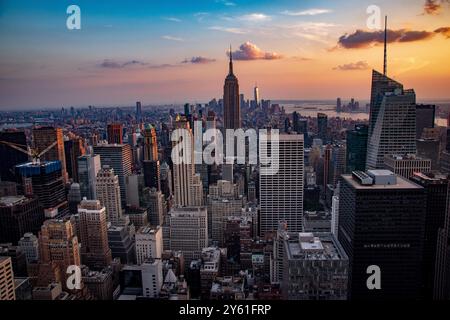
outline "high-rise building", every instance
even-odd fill
[[[108,266],[112,261],[111,251],[108,244],[106,208],[100,204],[100,200],[89,200],[83,199],[78,207],[79,221],[79,230],[81,245],[81,258],[84,264],[95,270],[100,270]]]
[[[323,167],[323,188],[324,192],[327,188],[327,187],[330,182],[332,167],[332,158],[333,150],[332,146],[328,144],[325,148],[324,152]]]
[[[427,173],[431,171],[431,160],[422,158],[413,154],[399,155],[386,155],[384,161],[384,168],[393,172],[407,179],[411,178],[415,173]]]
[[[9,257],[0,256],[0,300],[16,300],[15,292],[14,275],[11,260],[11,258]]]
[[[107,125],[107,132],[108,144],[123,144],[123,125],[119,123],[112,123]]]
[[[142,121],[142,109],[141,102],[139,101],[137,102],[136,103],[136,121],[139,123],[143,122]]]
[[[241,128],[241,116],[240,112],[239,89],[238,78],[234,75],[233,70],[232,52],[230,47],[229,58],[229,72],[225,80],[224,87],[224,93],[223,97],[224,109],[223,113],[224,115],[224,129],[236,129]]]
[[[23,192],[26,196],[33,195],[37,196],[40,203],[44,209],[45,216],[48,218],[62,217],[69,213],[64,181],[62,174],[62,165],[60,161],[43,161],[34,163],[31,162],[15,166],[17,180],[22,187]]]
[[[87,197],[85,198],[92,200],[96,199],[96,187],[95,187],[97,175],[101,168],[101,163],[99,155],[87,155],[79,156],[78,160],[78,179],[80,187],[81,198]]]
[[[135,245],[133,240],[129,232],[125,226],[117,226],[111,225],[108,229],[108,244],[111,250],[112,258],[119,258],[122,264],[130,264],[134,263],[135,259]]]
[[[24,234],[24,236],[18,241],[18,245],[25,254],[28,265],[30,263],[35,263],[39,261],[39,245],[38,238],[32,233],[28,232]]]
[[[73,137],[64,141],[65,158],[68,177],[72,179],[75,183],[79,181],[78,174],[78,161],[77,159],[86,153],[83,143],[83,140],[79,137]]]
[[[26,136],[24,131],[8,130],[0,131],[0,163],[2,164],[0,167],[0,175],[1,181],[16,181],[14,173],[14,168],[16,165],[24,163],[28,161],[28,155],[25,153],[15,149],[11,146],[18,146],[22,149],[26,150],[27,144]]]
[[[425,216],[425,240],[423,250],[423,298],[432,300],[435,290],[435,286],[442,286],[444,283],[435,283],[437,267],[437,257],[445,256],[447,252],[438,246],[437,247],[439,231],[445,228],[448,196],[448,189],[449,181],[448,177],[444,175],[427,172],[428,173],[414,173],[410,180],[421,186],[425,189],[425,199],[426,203]]]
[[[283,265],[283,272],[281,284],[284,300],[347,300],[348,267],[348,258],[344,250],[334,236],[328,233],[299,233],[284,240]]]
[[[328,118],[326,114],[322,113],[318,113],[317,116],[317,134],[318,138],[322,140],[325,143],[329,142],[328,141]]]
[[[358,171],[362,171],[366,169],[367,148],[368,130],[368,126],[363,124],[356,124],[354,130],[348,130],[347,133],[346,143],[347,145],[346,151],[347,153],[346,157],[347,165],[346,172]]]
[[[349,298],[361,300],[372,299],[418,299],[421,293],[422,263],[425,217],[425,199],[424,188],[387,170],[370,170],[367,172],[355,171],[350,175],[343,175],[341,181],[341,188],[339,196],[339,228],[338,237],[340,242],[349,258]],[[371,289],[367,286],[368,270],[372,266],[379,267],[381,274],[381,290]]]
[[[97,174],[96,185],[96,190],[97,198],[100,202],[106,209],[107,221],[113,224],[118,224],[122,217],[121,192],[120,193],[119,179],[114,170],[108,166],[104,166]]]
[[[338,97],[337,99],[336,106],[336,112],[338,112],[338,113],[342,111],[342,105],[341,98]]]
[[[40,205],[37,197],[29,198],[22,196],[9,196],[0,198],[0,243],[11,243],[16,244],[26,232],[37,233],[45,219],[44,212],[42,206]]]
[[[61,276],[64,280],[68,275],[66,272],[69,266],[75,265],[80,266],[81,262],[80,253],[79,251],[80,247],[78,239],[76,235],[74,218],[67,218],[58,220],[54,219],[46,220],[42,226],[38,236],[39,242],[40,264],[45,264],[49,265],[54,264],[58,266],[60,270]],[[66,287],[66,281],[63,281],[63,287]]]
[[[122,207],[126,205],[126,184],[125,177],[132,174],[132,154],[130,145],[126,144],[104,144],[100,145],[94,146],[94,153],[100,155],[101,163],[102,167],[104,166],[108,166],[113,169],[115,173],[119,179],[120,190],[122,203]]]
[[[153,260],[148,260],[143,263],[140,267],[142,271],[142,293],[145,298],[158,298],[163,282],[162,261],[158,259]]]
[[[403,91],[403,85],[374,70],[373,69],[372,80],[371,107],[370,112],[367,157],[366,165],[368,169],[383,169],[384,156],[390,154],[416,154],[416,97],[413,89]]]
[[[165,210],[165,201],[164,196],[161,191],[159,191],[152,187],[149,191],[148,212],[148,220],[151,226],[159,226],[163,225],[165,213],[168,210]]]
[[[257,85],[255,85],[254,90],[254,101],[256,109],[258,107],[259,107],[260,100],[260,96],[259,89]]]
[[[67,196],[69,209],[70,214],[77,214],[78,210],[78,206],[82,199],[81,194],[80,185],[77,183],[71,183],[70,188]]]
[[[51,161],[55,161],[59,160],[61,163],[62,176],[65,182],[68,179],[66,163],[64,144],[64,140],[63,133],[61,128],[47,127],[34,127],[33,130],[33,140],[35,149],[39,152],[43,152],[54,143],[56,142],[55,146],[43,154],[40,158],[40,160]]]
[[[206,207],[187,207],[183,208],[174,208],[168,213],[167,224],[163,227],[169,229],[167,230],[168,238],[169,250],[178,251],[182,251],[185,259],[186,266],[189,266],[191,261],[200,258],[202,249],[208,246],[208,223],[207,218],[208,216]],[[167,250],[165,246],[163,247]]]
[[[303,189],[304,181],[303,177],[304,165],[304,140],[302,135],[279,135],[279,141],[278,170],[264,174],[260,174],[259,180],[260,212],[260,232],[262,236],[267,232],[276,231],[280,221],[286,221],[291,232],[301,232],[303,227]],[[268,143],[262,144],[262,148],[268,148],[260,152],[262,156],[261,161],[268,161],[264,157],[271,148],[270,138]]]
[[[162,228],[158,226],[159,227],[151,228],[147,226],[140,228],[136,233],[135,237],[136,245],[136,263],[139,265],[143,263],[150,258],[153,259],[161,259],[163,248],[162,232]]]
[[[434,105],[428,105],[418,104],[420,105],[416,105],[416,138],[419,139],[422,137],[423,130],[426,128],[434,128],[435,126],[435,112],[436,106]]]

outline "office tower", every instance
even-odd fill
[[[26,136],[24,131],[6,130],[4,131],[0,131],[0,163],[2,164],[0,168],[0,175],[1,181],[16,181],[16,177],[14,175],[14,168],[16,165],[24,163],[28,161],[28,155],[20,151],[13,148],[17,146],[22,149],[26,150],[27,144]]]
[[[25,255],[26,256],[27,264],[39,262],[39,245],[38,238],[32,233],[28,232],[23,235],[23,237],[18,241],[18,245]]]
[[[28,276],[27,267],[27,260],[25,254],[19,246],[13,245],[10,243],[2,243],[0,246],[0,256],[5,256],[11,258],[12,266],[15,277],[24,277]]]
[[[356,124],[354,130],[348,130],[346,133],[346,142],[347,146],[346,151],[347,152],[346,157],[347,165],[346,172],[361,171],[365,170],[366,166],[367,150],[368,130],[368,126],[363,124]]]
[[[65,157],[66,165],[68,176],[70,178],[75,182],[79,182],[78,173],[78,158],[86,153],[83,143],[83,140],[79,137],[72,137],[64,142]]]
[[[334,236],[328,233],[299,233],[284,240],[283,267],[283,272],[281,284],[283,296],[284,300],[347,300],[347,295],[348,267],[349,262],[346,253]]]
[[[339,193],[336,192],[336,189],[335,192],[332,198],[331,220],[331,232],[337,239],[338,235],[339,217]]]
[[[25,233],[30,232],[37,234],[41,226],[45,219],[44,212],[42,206],[40,205],[37,197],[28,198],[23,196],[9,196],[0,198],[0,243],[9,243],[17,244],[17,243]]]
[[[0,181],[0,197],[11,196],[16,196],[17,194],[17,185],[15,182],[9,181]]]
[[[369,134],[367,156],[367,160],[366,164],[369,169],[383,168],[384,156],[390,154],[412,154],[416,153],[416,121],[415,94],[413,90],[403,90],[400,87],[393,92],[385,92],[378,97],[377,104],[379,107],[377,114],[377,119],[374,124],[372,132],[369,126]]]
[[[115,170],[105,165],[97,174],[96,185],[96,190],[97,198],[100,202],[106,209],[107,221],[113,224],[118,224],[122,217],[121,195],[118,176],[115,174]]]
[[[254,100],[256,108],[260,107],[259,106],[260,100],[260,95],[258,86],[256,85],[254,88]],[[230,54],[231,56],[231,53]]]
[[[42,226],[38,236],[39,242],[40,264],[55,265],[59,266],[61,278],[65,279],[68,275],[66,272],[68,267],[73,265],[80,266],[81,262],[79,249],[80,247],[78,239],[76,235],[74,219],[72,218],[66,218],[62,220],[51,219],[46,220]],[[63,281],[63,287],[66,287],[66,281]]]
[[[331,175],[332,165],[331,160],[332,162],[332,157],[333,149],[331,145],[327,145],[325,148],[324,152],[323,169],[323,188],[324,192],[326,190],[329,183],[330,183],[330,179]]]
[[[318,138],[322,140],[325,143],[329,142],[328,141],[328,119],[327,115],[322,113],[318,113],[317,116],[317,134]]]
[[[155,260],[148,260],[144,262],[141,266],[142,274],[142,293],[145,298],[158,298],[163,282],[162,264],[161,260],[157,259]]]
[[[225,244],[224,233],[226,223],[229,217],[236,216],[241,216],[244,203],[243,199],[234,196],[232,197],[226,197],[209,195],[207,200],[208,204],[208,219],[209,227],[208,225],[209,235],[210,239],[215,242],[218,246],[222,248]]]
[[[133,206],[127,206],[125,212],[126,217],[129,218],[130,223],[133,224],[136,229],[137,229],[141,227],[146,226],[149,224],[148,217],[148,210],[145,208]]]
[[[302,135],[279,135],[279,163],[277,172],[266,172],[270,174],[260,174],[259,180],[260,200],[260,233],[263,235],[268,232],[276,231],[280,221],[286,221],[291,232],[301,232],[303,227],[303,189],[304,181],[303,177],[304,165],[304,141]],[[268,161],[264,157],[271,148],[270,138],[268,143],[262,144],[262,150],[267,149],[261,153],[261,161]]]
[[[155,161],[159,160],[158,159],[158,148],[156,131],[155,127],[150,124],[146,124],[144,130],[144,160]]]
[[[177,143],[182,144],[183,153],[185,151],[185,157],[190,155],[190,159],[182,160],[180,164],[173,164],[173,174],[174,196],[174,205],[180,207],[193,205],[192,185],[195,173],[194,158],[194,146],[193,135],[189,123],[185,117],[178,116],[175,123],[176,129],[185,129],[191,138],[185,139]],[[174,146],[177,142],[173,142]]]
[[[332,182],[333,187],[336,187],[341,174],[344,174],[346,171],[346,149],[347,147],[345,142],[343,143],[337,143],[333,145],[332,150],[332,176],[330,176],[331,184]]]
[[[430,173],[415,173],[410,179],[415,183],[421,186],[425,189],[425,199],[426,203],[425,216],[425,240],[423,250],[423,295],[424,299],[432,299],[435,291],[435,286],[440,286],[444,283],[435,283],[436,272],[438,269],[436,263],[438,261],[437,257],[445,256],[448,252],[441,251],[438,245],[437,247],[439,231],[445,229],[448,194],[448,190],[449,180],[446,175]]]
[[[436,106],[434,105],[427,105],[419,104],[421,105],[416,105],[416,139],[420,139],[422,135],[423,130],[426,128],[434,128],[435,126],[435,110]]]
[[[115,145],[109,144],[100,145],[94,146],[94,153],[100,156],[101,162],[101,166],[108,166],[113,169],[116,175],[118,175],[122,202],[122,206],[126,206],[126,188],[125,177],[132,174],[132,162],[131,147],[126,144],[119,144]]]
[[[0,301],[5,300],[16,300],[15,293],[14,275],[12,267],[11,258],[9,257],[0,256]]]
[[[155,161],[145,160],[143,162],[143,166],[144,182],[145,186],[151,188],[155,188],[158,190],[162,189],[161,188],[160,168],[160,164],[159,161]]]
[[[206,207],[185,207],[183,208],[174,208],[168,213],[167,224],[163,227],[168,228],[168,238],[169,250],[178,251],[182,251],[185,259],[186,266],[190,265],[191,261],[200,258],[202,249],[208,246],[208,223],[207,219],[208,215]]]
[[[294,111],[292,116],[293,118],[292,124],[293,126],[293,131],[299,133],[300,133],[300,126],[299,122],[300,120],[300,116],[298,112]]]
[[[413,154],[399,155],[386,155],[384,161],[384,168],[393,172],[407,179],[411,178],[415,173],[427,173],[431,171],[431,160],[422,158]]]
[[[113,260],[114,259],[119,257],[121,264],[130,264],[134,263],[135,259],[135,245],[133,240],[129,232],[126,227],[122,226],[114,226],[112,225],[108,227],[108,246],[110,247]]]
[[[440,138],[424,138],[416,140],[417,148],[417,155],[423,158],[430,159],[431,163],[431,170],[438,170],[440,161]],[[427,128],[423,131],[426,132]]]
[[[119,123],[112,123],[107,125],[107,132],[108,144],[123,144],[123,125]]]
[[[349,258],[349,298],[358,300],[377,299],[387,300],[394,299],[416,299],[420,297],[422,269],[422,258],[425,216],[425,199],[424,188],[386,170],[371,170],[367,172],[355,171],[350,175],[342,175],[339,199],[339,228],[338,237],[340,242]],[[370,275],[367,272],[368,266],[377,265],[381,271],[381,290],[374,289],[370,291],[366,283]]]
[[[72,183],[71,185],[67,196],[69,209],[70,214],[77,214],[78,210],[78,206],[82,199],[81,194],[80,185],[77,183]]]
[[[22,189],[25,195],[34,195],[38,197],[39,202],[44,209],[45,216],[48,218],[62,217],[69,213],[64,181],[62,174],[62,165],[60,161],[42,161],[39,163],[33,163],[31,162],[15,166],[16,177],[18,178],[18,183],[22,185]]]
[[[135,237],[136,245],[136,263],[139,265],[143,264],[146,260],[151,259],[161,259],[163,248],[162,232],[162,228],[158,226],[153,228],[146,226],[140,228],[136,233]]]
[[[79,230],[81,245],[81,258],[84,264],[95,270],[100,270],[109,265],[112,260],[111,251],[108,244],[107,228],[107,221],[106,208],[100,204],[100,200],[89,200],[83,199],[78,207],[79,221]]]
[[[126,177],[126,198],[127,206],[131,206],[138,207],[140,206],[140,200],[142,196],[142,192],[144,189],[144,176],[140,174],[133,174]]]
[[[61,163],[62,176],[65,182],[68,178],[66,164],[63,133],[61,128],[47,127],[34,127],[32,133],[33,131],[33,140],[35,149],[39,152],[43,152],[48,148],[54,143],[56,143],[52,148],[43,154],[40,158],[40,160],[51,161],[55,161],[59,160]]]
[[[230,181],[232,184],[234,180],[234,164],[231,164],[226,163],[222,164],[222,179],[225,180]]]
[[[172,171],[170,170],[170,166],[166,163],[168,162],[163,162],[160,167],[160,172],[161,190],[167,200],[172,194]]]
[[[136,119],[137,123],[141,123],[142,121],[142,109],[141,102],[139,101],[137,102],[136,103]]]
[[[191,190],[191,196],[192,196],[190,205],[193,206],[201,206],[204,204],[203,197],[203,186],[201,176],[200,174],[195,174],[193,177],[192,181]]]
[[[230,56],[229,65],[229,72],[225,80],[224,87],[224,92],[223,99],[224,107],[223,111],[224,117],[224,122],[223,127],[226,129],[236,129],[241,128],[241,120],[239,94],[239,86],[237,77],[234,75],[233,70],[232,52],[230,46],[229,58]]]
[[[82,269],[82,280],[84,284],[92,295],[94,296],[96,300],[102,300],[106,301],[109,300],[113,300],[113,292],[115,288],[113,281],[114,276],[112,268],[108,267],[98,271],[91,270],[87,267],[82,268]]]
[[[97,175],[101,168],[101,163],[99,155],[91,155],[89,154],[78,157],[78,177],[80,188],[81,197],[83,198],[85,197],[90,200],[96,199],[96,193],[95,189],[96,179]]]
[[[336,112],[338,112],[338,113],[342,111],[342,105],[341,98],[337,98],[336,107]]]
[[[149,192],[148,211],[148,218],[150,225],[155,226],[159,226],[163,225],[165,212],[165,201],[164,196],[160,190],[153,188],[148,191]]]

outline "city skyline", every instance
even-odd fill
[[[194,4],[173,1],[168,4],[132,2],[119,5],[104,1],[93,3],[78,1],[81,12],[81,30],[67,30],[66,25],[68,2],[54,3],[43,1],[38,3],[3,1],[0,7],[2,17],[0,37],[7,44],[0,54],[1,90],[0,109],[60,107],[98,105],[128,105],[137,100],[150,104],[169,103],[181,103],[187,100],[201,102],[209,101],[213,97],[220,98],[222,76],[227,73],[228,44],[232,44],[236,75],[240,80],[241,92],[251,98],[256,81],[263,99],[334,99],[339,96],[366,100],[370,94],[370,81],[366,80],[371,68],[382,71],[382,44],[378,36],[380,30],[369,30],[366,25],[369,15],[366,11],[371,1],[307,1],[300,3],[292,1],[211,1]],[[388,76],[416,89],[418,100],[450,99],[445,84],[450,81],[446,52],[450,48],[448,19],[450,15],[450,7],[445,1],[432,8],[426,6],[426,1],[395,2],[382,1],[378,3],[382,16],[389,15],[388,36]]]

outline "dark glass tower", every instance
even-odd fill
[[[365,170],[366,164],[367,149],[368,131],[368,126],[361,124],[355,125],[354,130],[347,130],[347,156],[346,154],[347,161],[347,172],[351,172],[356,170],[361,171]]]
[[[422,258],[424,237],[425,213],[425,192],[424,188],[386,170],[372,170],[367,173],[358,171],[350,175],[342,175],[339,205],[339,220],[338,237],[349,258],[349,298],[355,300],[417,299],[421,297]],[[379,266],[381,273],[381,289],[368,290],[367,283],[368,277],[367,268],[372,265]]]
[[[14,166],[18,164],[24,163],[28,161],[28,156],[27,154],[15,149],[11,146],[17,146],[21,149],[26,150],[27,141],[26,140],[26,134],[22,131],[17,131],[7,130],[0,132],[0,177],[2,181],[16,181],[14,174]]]

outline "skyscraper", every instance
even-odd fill
[[[64,141],[65,158],[68,176],[70,178],[75,182],[79,182],[78,173],[78,161],[77,159],[81,156],[85,154],[85,150],[82,139],[78,137],[73,137],[68,140]]]
[[[258,107],[259,107],[260,100],[260,96],[259,89],[257,85],[255,85],[254,90],[254,100],[256,109]]]
[[[132,154],[130,145],[126,144],[102,144],[100,145],[94,146],[94,153],[100,155],[101,163],[102,167],[104,166],[108,166],[113,169],[114,169],[114,173],[118,176],[119,180],[120,190],[123,207],[126,205],[126,184],[125,177],[132,174]]]
[[[17,243],[25,233],[30,232],[37,234],[45,218],[43,209],[39,202],[37,197],[28,198],[23,196],[9,196],[7,197],[0,197],[0,243],[9,243],[17,244]]]
[[[328,118],[326,114],[322,113],[318,113],[317,116],[317,136],[324,142],[322,143],[327,143],[328,141]]]
[[[24,163],[28,161],[28,155],[13,148],[10,144],[14,145],[14,146],[18,145],[22,149],[26,149],[27,143],[26,136],[24,131],[6,130],[0,132],[0,175],[1,181],[16,181],[14,174],[14,168],[16,165]]]
[[[422,137],[423,130],[426,128],[434,128],[435,124],[435,112],[436,106],[434,105],[430,105],[418,104],[420,105],[416,105],[416,138],[419,139]]]
[[[100,204],[100,200],[89,200],[83,199],[78,207],[79,221],[79,230],[81,245],[81,258],[84,264],[95,270],[100,270],[108,266],[112,261],[111,251],[108,244],[106,208]]]
[[[143,122],[142,121],[142,111],[141,102],[139,101],[137,102],[136,103],[136,121],[139,123]]]
[[[449,180],[447,176],[439,174],[429,173],[414,173],[410,180],[421,186],[425,189],[425,199],[426,203],[425,218],[425,240],[423,249],[423,298],[432,300],[436,288],[445,284],[435,282],[436,274],[439,269],[437,265],[437,257],[445,256],[447,252],[437,245],[438,241],[439,230],[444,229],[446,222],[447,200],[448,202],[448,188]]]
[[[97,174],[96,185],[96,189],[97,199],[100,200],[101,205],[106,208],[107,220],[113,224],[118,224],[122,217],[121,192],[120,193],[119,179],[114,170],[108,166],[104,166]]]
[[[259,180],[260,186],[260,233],[263,235],[268,232],[277,231],[280,221],[286,221],[289,229],[293,232],[302,232],[303,228],[303,204],[304,140],[302,135],[279,135],[279,162],[278,171],[267,174],[260,174]],[[260,154],[264,157],[271,148],[270,138],[267,144],[262,144],[262,148],[268,148]]]
[[[118,123],[112,123],[107,125],[107,131],[108,143],[111,144],[122,144],[123,142],[123,128],[122,124]]]
[[[11,258],[9,257],[0,256],[0,300],[15,300],[15,289],[13,269],[12,267]]]
[[[56,142],[55,146],[41,156],[40,160],[50,161],[54,161],[59,160],[61,163],[62,176],[65,182],[68,179],[65,154],[63,133],[61,128],[49,127],[34,127],[33,130],[33,140],[35,149],[39,152],[43,152],[45,150],[54,143]]]
[[[62,217],[69,213],[68,204],[62,172],[61,161],[44,161],[46,162],[34,163],[24,163],[15,167],[18,182],[22,187],[23,193],[26,195],[34,195],[38,197],[40,203],[44,209],[45,215],[48,218]]]
[[[80,188],[81,197],[83,198],[85,197],[88,199],[92,200],[96,199],[96,180],[97,174],[101,168],[101,163],[99,155],[92,155],[89,154],[78,157],[78,177]]]
[[[161,259],[163,248],[162,231],[161,227],[151,228],[147,226],[146,227],[142,227],[137,231],[135,236],[136,242],[136,261],[139,265],[143,263],[149,259]]]
[[[407,179],[411,178],[416,172],[421,173],[419,172],[427,173],[431,171],[431,160],[422,158],[418,156],[409,154],[405,155],[397,155],[386,155],[384,161],[384,165],[385,169],[389,170]]]
[[[341,188],[339,196],[339,226],[338,237],[349,259],[349,298],[361,300],[372,299],[416,299],[420,297],[422,272],[422,256],[424,236],[425,208],[424,188],[386,170],[370,170],[367,172],[355,171],[350,175],[343,175],[341,181]],[[381,290],[374,289],[370,290],[366,283],[371,273],[367,273],[368,267],[374,265],[380,268],[381,276]]]
[[[347,143],[346,153],[347,169],[346,167],[347,172],[357,171],[361,171],[365,170],[366,166],[367,148],[368,130],[368,126],[363,124],[356,124],[354,130],[348,130],[346,139]]]
[[[230,56],[229,65],[229,72],[225,80],[224,89],[223,102],[224,100],[224,129],[236,129],[241,128],[240,102],[239,99],[239,86],[237,77],[234,75],[233,70],[232,52],[230,46],[229,58]]]

